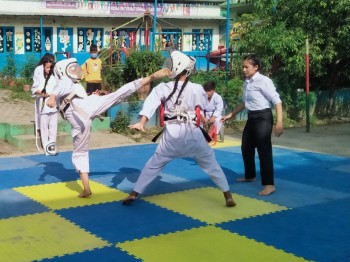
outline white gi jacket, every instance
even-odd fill
[[[141,173],[135,185],[134,190],[139,193],[143,193],[146,188],[157,176],[169,161],[176,158],[189,157],[193,157],[199,165],[212,179],[219,188],[224,192],[229,190],[228,182],[221,168],[217,162],[213,151],[205,139],[199,127],[195,126],[194,121],[189,121],[182,118],[165,121],[165,127],[160,141],[153,156],[149,159]],[[186,86],[178,100],[179,106],[174,105],[177,99],[183,82],[179,81],[176,91],[170,100],[165,103],[165,108],[164,115],[169,118],[179,115],[188,115],[194,118],[195,114],[195,107],[199,106],[203,109],[208,102],[208,98],[202,86],[194,83],[188,82]],[[138,114],[146,116],[149,120],[163,100],[164,102],[174,88],[175,81],[167,83],[162,83],[155,87],[145,101],[142,111]]]
[[[42,91],[44,89],[46,80],[44,76],[44,70],[43,65],[41,65],[35,68],[33,79],[33,84],[31,88],[32,95],[38,97],[37,100],[37,105],[38,113],[40,114],[53,113],[58,111],[57,107],[51,108],[46,105],[46,102],[43,106],[43,101],[44,101],[43,97],[39,96],[35,94],[38,90]],[[51,94],[56,84],[55,76],[51,75],[46,86],[46,92],[47,94]]]
[[[223,112],[224,106],[223,100],[221,96],[218,93],[214,92],[213,95],[208,103],[204,109],[205,114],[205,118],[208,120],[213,116],[217,117],[216,118],[214,122],[214,124],[217,128],[217,134],[218,134],[222,126],[221,120]]]

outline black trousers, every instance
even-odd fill
[[[89,95],[98,90],[101,90],[101,85],[102,87],[101,83],[93,83],[87,82],[86,87],[86,91],[88,95]]]
[[[256,147],[259,156],[260,164],[260,172],[262,185],[274,185],[274,172],[272,154],[272,149],[271,136],[273,124],[273,117],[271,109],[263,109],[265,110],[249,111],[248,114],[248,119],[243,132],[242,139],[242,145],[241,147],[245,170],[245,178],[250,179],[256,177],[255,154],[255,149]]]

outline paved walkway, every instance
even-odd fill
[[[33,123],[34,119],[34,98],[32,103],[24,101],[12,101],[10,98],[10,90],[4,89],[0,89],[0,123],[28,124]]]
[[[317,152],[334,155],[350,157],[350,123],[339,123],[337,124],[333,123],[333,124],[311,127],[310,132],[306,132],[306,127],[289,128],[285,128],[282,136],[278,138],[272,135],[272,140],[273,146],[283,147],[296,149],[313,152]],[[241,132],[236,133],[230,134],[224,136],[230,138],[241,139]]]

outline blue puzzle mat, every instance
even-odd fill
[[[350,158],[279,148],[273,148],[274,158],[276,193],[262,198],[256,194],[261,190],[260,177],[253,183],[236,183],[234,179],[243,176],[244,169],[239,145],[214,149],[218,161],[227,176],[237,207],[226,208],[222,193],[191,158],[176,159],[169,163],[141,197],[130,206],[123,206],[120,201],[131,191],[146,161],[152,156],[157,145],[149,144],[94,150],[90,151],[91,172],[90,178],[93,194],[91,198],[81,199],[76,197],[82,188],[80,180],[71,163],[71,152],[64,152],[55,157],[47,157],[40,155],[0,158],[0,261],[193,261],[242,261],[350,261]],[[257,157],[256,164],[259,173],[259,162]]]

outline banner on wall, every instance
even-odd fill
[[[151,13],[152,15],[154,12],[154,5],[150,3],[131,3],[115,2],[111,2],[110,5],[110,14],[134,15],[139,15],[144,13],[147,11]],[[158,5],[157,8],[157,14],[160,15],[162,14],[162,9],[160,5]]]
[[[153,15],[154,13],[154,3],[136,2],[120,2],[98,1],[67,1],[47,0],[42,5],[43,8],[50,9],[61,9],[65,10],[72,9],[70,10],[76,9],[80,11],[84,11],[90,15],[95,14],[117,15],[132,16],[140,16],[148,11]],[[220,7],[206,4],[183,4],[163,3],[157,5],[157,15],[168,16],[199,16],[205,14],[208,16],[220,16]]]
[[[15,53],[18,54],[24,54],[24,33],[22,32],[16,32],[15,38],[16,44],[16,48]]]
[[[184,13],[184,8],[183,4],[164,4],[163,7],[163,14],[166,15],[182,16]]]
[[[57,52],[68,52],[72,53],[73,51],[72,45],[73,33],[73,29],[71,28],[57,28],[57,39],[58,37],[57,46]]]
[[[78,8],[78,4],[75,2],[70,2],[52,1],[45,1],[45,4],[46,8],[55,9],[76,9]]]

